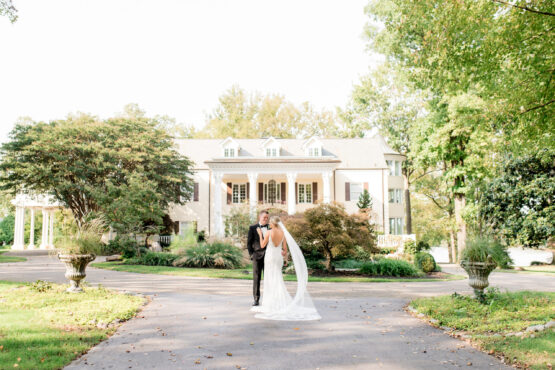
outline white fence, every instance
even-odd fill
[[[415,241],[416,239],[415,234],[410,234],[394,235],[391,234],[387,235],[378,235],[378,248],[398,248],[404,246],[404,243],[409,240]]]

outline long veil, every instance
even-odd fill
[[[297,281],[297,290],[294,298],[284,311],[279,313],[279,317],[283,315],[283,319],[292,320],[318,320],[322,317],[319,315],[307,290],[308,274],[306,262],[301,250],[298,244],[288,231],[283,223],[279,221],[279,225],[283,230],[294,265]]]

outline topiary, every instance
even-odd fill
[[[414,263],[416,267],[426,273],[433,272],[436,268],[436,263],[434,258],[431,254],[424,252],[420,252],[415,255]]]

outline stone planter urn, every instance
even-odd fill
[[[491,258],[489,255],[486,262],[473,262],[464,260],[460,262],[461,267],[466,271],[469,277],[469,284],[474,290],[475,295],[478,300],[483,301],[485,297],[484,296],[484,289],[489,286],[489,282],[488,278],[491,272],[495,269],[497,265]]]
[[[58,259],[66,265],[66,271],[65,276],[70,282],[70,287],[65,291],[73,293],[81,292],[83,291],[80,285],[81,280],[86,277],[85,270],[88,264],[95,259],[96,256],[93,254],[82,254],[78,255],[68,254],[58,254]]]

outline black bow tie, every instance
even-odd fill
[[[269,227],[266,223],[266,225],[260,225],[259,223],[260,228],[265,228],[269,229]]]

